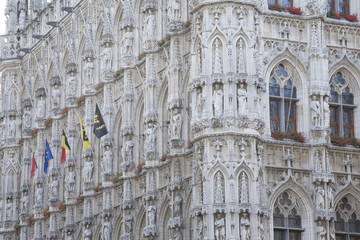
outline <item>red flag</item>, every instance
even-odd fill
[[[35,171],[38,167],[36,162],[35,159],[34,154],[33,152],[32,162],[32,166],[30,175],[30,179],[35,175]]]

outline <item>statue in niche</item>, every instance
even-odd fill
[[[215,88],[213,95],[213,102],[214,116],[221,116],[223,112],[223,94],[224,96],[222,89],[221,91],[220,86],[217,82],[214,86]]]
[[[264,111],[265,113],[264,107],[263,109],[262,96],[261,91],[262,91],[260,87],[258,87],[257,90],[257,94],[254,101],[255,101],[256,110],[259,115],[259,118],[262,119],[263,117],[262,118]]]
[[[312,118],[312,125],[316,127],[319,127],[321,123],[320,103],[316,96],[314,96],[313,95],[311,104]]]
[[[198,217],[197,227],[196,231],[197,229],[197,240],[202,240],[203,238],[203,223],[202,216]]]
[[[133,226],[133,216],[131,214],[127,214],[125,217],[125,232],[128,234],[132,232]]]
[[[320,186],[318,186],[315,191],[316,191],[316,204],[317,208],[323,209],[325,207],[324,198],[325,194],[324,189]]]
[[[92,240],[92,232],[89,224],[87,224],[86,223],[84,232],[83,234],[84,240]]]
[[[91,161],[85,161],[83,171],[83,177],[85,182],[91,182],[92,180],[93,164],[93,162]]]
[[[112,62],[112,51],[111,46],[110,48],[108,41],[106,44],[105,42],[105,46],[102,51],[101,55],[102,61],[103,59],[103,63],[102,65],[104,71],[104,69],[108,70],[111,70]]]
[[[326,234],[327,232],[325,227],[320,221],[317,226],[317,230],[318,240],[325,240],[326,238]]]
[[[328,192],[327,196],[328,200],[329,208],[334,208],[334,192],[332,188],[333,187],[328,186]]]
[[[178,21],[180,18],[180,0],[169,0],[167,9],[168,15],[168,20],[169,18],[170,22],[172,21]]]
[[[223,180],[222,176],[220,172],[219,171],[216,175],[215,190],[215,203],[224,203],[224,195]]]
[[[85,61],[85,65],[83,71],[85,79],[84,79],[85,81],[85,83],[88,87],[88,85],[92,85],[93,83],[93,73],[94,65],[90,58],[88,56],[86,63]]]
[[[241,240],[250,240],[250,223],[248,213],[244,213],[240,220],[240,226]]]
[[[248,113],[247,108],[247,92],[244,86],[245,85],[241,83],[239,87],[237,92],[238,106],[238,114],[241,115],[246,115]]]
[[[58,193],[59,181],[56,179],[52,181],[49,187],[49,198],[51,199],[56,198],[58,197]]]
[[[106,217],[106,220],[103,225],[103,240],[110,240],[111,238],[111,224]]]
[[[225,240],[226,238],[225,221],[224,217],[222,217],[220,213],[218,213],[215,219],[214,225],[215,229],[215,240]]]
[[[106,149],[103,155],[103,159],[102,163],[104,172],[107,173],[111,173],[112,169],[112,163],[113,155],[111,150],[109,146],[106,146]]]
[[[43,193],[43,189],[41,188],[37,188],[36,193],[36,206],[42,206]]]
[[[58,85],[56,84],[55,84],[53,89],[52,98],[53,107],[56,108],[58,108],[60,105],[61,92]]]
[[[133,161],[133,151],[134,143],[131,137],[132,136],[126,136],[126,139],[122,147],[122,151],[121,149],[123,159],[125,162],[129,162]]]
[[[9,126],[9,135],[11,138],[15,138],[16,136],[16,121],[15,117],[11,117],[10,119]]]
[[[248,181],[247,176],[244,171],[243,173],[242,171],[241,178],[241,185],[240,194],[241,192],[240,197],[240,203],[247,203],[249,202],[248,191]]]
[[[123,55],[126,56],[132,55],[133,51],[133,37],[134,39],[133,32],[131,31],[126,31],[123,38]]]
[[[335,227],[334,220],[332,221],[330,221],[329,231],[330,239],[331,240],[335,240],[336,236],[335,235]]]
[[[218,74],[223,72],[222,67],[222,60],[221,43],[220,41],[217,37],[214,43],[215,48],[214,51],[213,68],[213,72],[214,74]]]
[[[172,114],[170,121],[171,123],[171,127],[170,134],[171,138],[180,138],[181,136],[182,123],[183,119],[180,112],[178,108],[174,108]]]
[[[173,232],[172,237],[171,236],[169,240],[182,240],[183,238],[183,236],[180,230],[178,229],[180,228],[176,228]]]
[[[197,118],[200,119],[202,114],[203,109],[203,105],[204,101],[202,94],[202,90],[200,87],[196,89],[196,103],[195,107],[197,114]]]
[[[182,201],[183,201],[181,196],[179,192],[177,192],[175,196],[174,203],[174,216],[176,217],[181,216],[182,212]]]
[[[144,29],[144,37],[145,41],[148,40],[150,40],[154,38],[154,36],[156,25],[155,15],[153,14],[151,10],[148,10],[148,14],[144,21],[145,26]]]
[[[149,121],[148,126],[145,131],[145,152],[150,152],[155,151],[156,145],[156,132],[157,126],[154,124],[150,122]]]
[[[23,129],[30,129],[31,127],[31,112],[27,111],[23,114]]]
[[[323,120],[324,118],[323,124],[325,128],[329,127],[330,121],[330,110],[328,102],[329,98],[330,97],[326,96],[324,97],[323,110],[323,115],[324,113]]]
[[[6,205],[6,219],[11,219],[13,215],[13,204],[11,200],[9,199],[8,198]]]
[[[68,96],[75,96],[76,92],[76,78],[74,72],[71,72],[68,80],[67,88],[67,92]]]
[[[40,119],[44,119],[46,116],[46,104],[45,100],[43,96],[42,95],[39,99],[38,104],[37,113],[37,117]]]
[[[75,191],[74,190],[75,180],[75,172],[73,171],[69,171],[65,179],[66,187],[66,191],[71,192]]]
[[[22,213],[26,213],[28,208],[29,201],[29,197],[28,195],[24,195],[22,199],[21,200],[21,211]]]
[[[156,225],[156,207],[154,205],[150,205],[147,211],[148,213],[148,224],[149,226],[153,226]]]

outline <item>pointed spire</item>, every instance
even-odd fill
[[[124,0],[124,7],[122,21],[121,19],[120,27],[123,29],[127,27],[133,28],[134,26],[133,10],[132,1],[130,0]]]

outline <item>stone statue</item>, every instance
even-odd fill
[[[240,84],[240,88],[239,86],[237,93],[238,105],[238,114],[241,115],[246,115],[247,113],[247,92],[245,88],[244,89],[244,84]]]
[[[6,219],[11,219],[13,215],[13,204],[11,200],[7,200],[6,207]]]
[[[324,114],[323,118],[324,122],[323,120],[323,125],[325,128],[329,127],[330,121],[330,110],[328,102],[329,97],[327,96],[325,96],[323,106],[323,114]]]
[[[222,56],[221,43],[219,39],[220,38],[216,38],[215,42],[214,43],[214,50],[213,67],[213,73],[215,74],[219,74],[223,72],[222,61]]]
[[[56,179],[52,181],[49,187],[49,197],[50,199],[54,199],[58,198],[58,193],[59,181]]]
[[[213,102],[214,116],[221,116],[223,112],[223,92],[220,88],[219,84],[217,82],[215,85],[215,89],[213,95]]]
[[[28,111],[26,111],[23,115],[23,129],[30,129],[31,127],[31,113]]]
[[[125,232],[128,234],[132,232],[133,226],[133,216],[131,214],[127,214],[125,217]]]
[[[204,101],[202,94],[202,90],[200,87],[196,89],[197,94],[196,99],[196,103],[195,108],[197,112],[197,119],[200,119],[202,114],[203,109],[203,105]]]
[[[132,55],[133,51],[133,32],[131,31],[126,31],[123,38],[123,55],[126,56]]]
[[[153,226],[156,225],[156,207],[154,205],[150,205],[147,211],[148,213],[148,224],[149,226]]]
[[[203,240],[203,223],[202,216],[201,216],[199,217],[198,218],[197,227],[196,231],[197,229],[197,240]]]
[[[38,188],[36,191],[36,206],[42,206],[43,192],[43,188]]]
[[[181,137],[182,123],[183,119],[180,113],[178,108],[174,108],[171,119],[171,129],[170,134],[171,138],[179,138]]]
[[[156,25],[155,15],[149,10],[148,14],[144,21],[145,26],[144,29],[144,37],[145,41],[148,40],[154,39],[155,36],[154,36]]]
[[[335,226],[334,221],[330,221],[329,231],[330,239],[331,240],[335,240],[336,236],[335,235]]]
[[[330,208],[334,208],[334,195],[332,187],[328,186],[328,196],[327,194],[328,202],[328,207]]]
[[[220,172],[219,171],[216,175],[215,190],[215,203],[223,203],[224,201],[224,196],[223,181],[222,176]]]
[[[170,21],[170,22],[174,20],[174,21],[178,21],[180,18],[180,0],[169,0],[167,9],[168,13],[168,18]]]
[[[178,229],[180,228],[176,228],[173,232],[172,237],[171,236],[169,240],[182,240],[183,238],[183,236],[180,230]]]
[[[84,240],[92,240],[92,232],[90,227],[89,224],[86,224],[85,229],[83,234]]]
[[[85,83],[88,86],[93,84],[93,73],[94,65],[90,58],[89,59],[88,57],[83,70]]]
[[[58,108],[60,105],[61,92],[58,85],[56,84],[55,84],[53,89],[52,98],[53,107],[56,108]]]
[[[323,209],[325,207],[324,200],[325,193],[322,187],[320,186],[319,185],[316,189],[316,204],[317,208],[319,208]]]
[[[113,158],[112,155],[113,155],[111,150],[109,146],[106,146],[106,149],[103,155],[103,169],[105,173],[111,173],[112,171],[112,162]]]
[[[112,62],[112,50],[110,46],[109,47],[109,43],[105,43],[105,46],[103,50],[102,49],[101,57],[103,61],[102,68],[107,70],[111,70]]]
[[[316,169],[314,169],[318,172],[323,172],[324,168],[323,170],[323,165],[322,160],[319,153],[319,151],[318,149],[315,153],[315,163]]]
[[[244,213],[242,217],[241,216],[240,225],[241,240],[250,240],[250,224],[249,217],[247,213]]]
[[[15,138],[16,136],[16,119],[13,117],[10,118],[9,127],[9,135],[11,138]]]
[[[75,191],[74,190],[75,180],[75,172],[73,171],[69,171],[65,179],[66,187],[66,191],[71,192]]]
[[[320,104],[316,96],[314,96],[313,95],[311,104],[312,118],[312,125],[316,127],[319,127],[321,123],[321,122]]]
[[[103,225],[103,239],[101,240],[110,240],[111,238],[111,223],[108,221],[106,221]]]
[[[75,96],[76,92],[76,77],[73,72],[71,72],[68,80],[67,87],[67,95],[70,96]]]
[[[318,240],[325,240],[326,238],[326,234],[327,232],[323,224],[320,222],[317,227],[317,230]]]
[[[215,240],[225,240],[226,238],[225,224],[225,220],[224,217],[220,216],[222,215],[218,213],[215,220],[214,224],[215,230]]]
[[[157,126],[154,124],[150,122],[149,121],[148,126],[145,131],[145,152],[150,152],[155,151],[156,147],[156,132]]]
[[[26,213],[28,208],[29,201],[29,197],[28,195],[24,195],[22,199],[21,200],[21,211],[22,213]]]
[[[43,96],[41,96],[38,101],[37,116],[40,119],[44,119],[46,116],[46,103]]]
[[[93,164],[93,162],[91,161],[85,161],[83,171],[83,177],[85,182],[91,182],[92,180]]]
[[[126,136],[126,139],[122,147],[122,153],[123,159],[125,162],[129,162],[133,161],[133,151],[134,143],[131,137],[130,136]]]
[[[183,201],[181,196],[179,192],[177,192],[175,196],[174,203],[174,216],[176,217],[181,216],[182,212],[182,201]]]

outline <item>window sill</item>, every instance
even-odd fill
[[[303,14],[303,10],[302,12],[301,8],[291,7],[284,7],[277,5],[268,5],[268,9],[272,11],[282,12],[289,13],[293,15],[297,15],[300,16]]]

